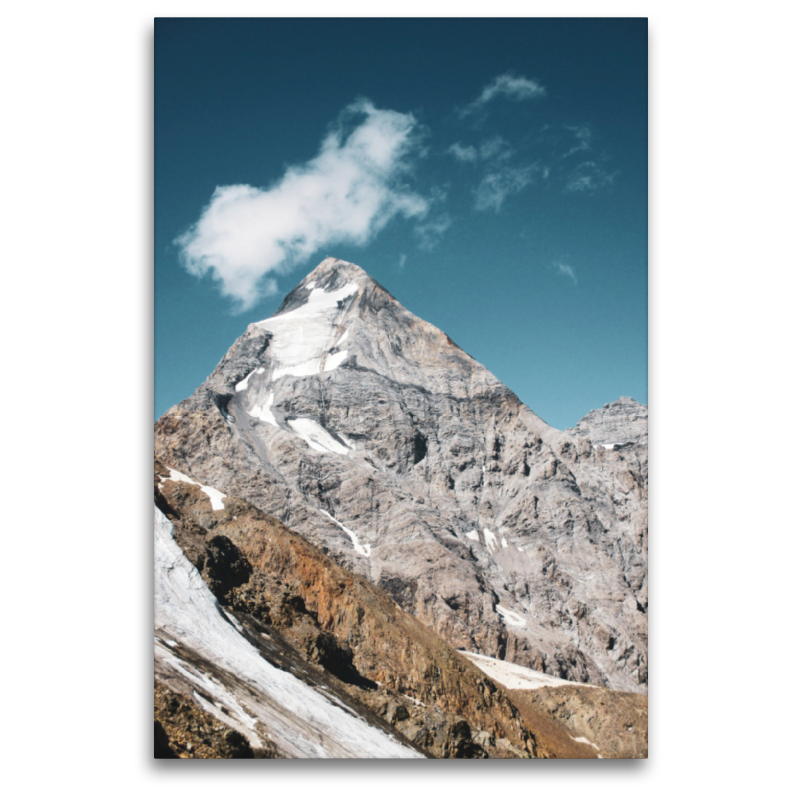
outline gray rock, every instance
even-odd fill
[[[497,379],[435,327],[411,314],[358,266],[327,258],[292,291],[274,317],[249,327],[193,396],[170,410],[156,423],[156,455],[164,462],[219,490],[241,496],[298,532],[342,564],[372,581],[457,648],[502,658],[564,678],[642,692],[647,685],[647,450],[640,423],[629,404],[587,421],[577,434],[550,428]],[[594,448],[591,430],[617,431],[628,425],[628,445]]]
[[[593,410],[580,420],[575,427],[566,431],[575,436],[589,440],[594,446],[604,446],[608,448],[629,443],[647,446],[648,440],[648,408],[629,397],[620,397],[619,399],[606,405],[601,409]]]

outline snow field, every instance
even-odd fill
[[[591,686],[587,684],[581,684],[557,678],[535,670],[480,654],[460,650],[459,652],[466,657],[477,667],[495,681],[508,689],[519,689],[528,690],[565,685],[574,685]]]

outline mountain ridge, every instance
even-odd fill
[[[552,428],[521,403],[518,397],[439,329],[415,316],[357,266],[327,258],[290,292],[274,316],[248,326],[200,388],[156,422],[156,454],[166,463],[218,488],[235,493],[296,530],[343,565],[388,591],[399,604],[458,648],[506,659],[559,677],[637,692],[646,688],[646,531],[646,438],[625,448],[594,447],[591,438]]]

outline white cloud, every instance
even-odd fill
[[[450,147],[447,152],[453,155],[458,161],[474,163],[478,157],[478,153],[475,147],[471,146],[463,146],[457,142]]]
[[[399,258],[399,269],[402,271],[404,268],[407,258],[406,254],[402,253]]]
[[[453,221],[449,214],[443,213],[427,222],[416,225],[414,230],[419,240],[419,247],[425,250],[432,250],[441,238],[444,233],[451,227]]]
[[[574,269],[569,265],[560,262],[556,262],[554,265],[560,275],[564,275],[573,281],[573,283],[577,285],[577,278],[575,274]]]
[[[478,147],[471,145],[462,145],[459,141],[446,150],[459,161],[473,163],[480,161],[491,160],[501,161],[507,159],[513,155],[514,151],[501,136],[495,136],[481,142]]]
[[[518,101],[546,95],[545,89],[537,81],[514,75],[510,73],[506,73],[497,77],[483,89],[478,98],[457,112],[462,118],[480,109],[497,97],[503,96],[511,100]]]
[[[600,188],[611,185],[615,177],[615,173],[609,173],[604,170],[594,161],[587,161],[575,167],[570,173],[567,179],[566,190],[569,192],[593,192]]]
[[[513,154],[513,150],[509,147],[507,142],[500,136],[496,136],[482,142],[480,148],[480,157],[485,160],[495,158],[499,160],[507,159]]]
[[[507,197],[520,191],[533,182],[535,174],[539,168],[537,164],[518,167],[502,167],[488,172],[474,191],[475,197],[475,207],[477,211],[493,210],[498,213],[500,208]]]
[[[393,217],[422,218],[428,213],[430,202],[401,183],[419,152],[420,129],[414,115],[378,109],[370,101],[362,100],[350,105],[323,141],[318,155],[304,164],[289,167],[283,176],[268,189],[239,185],[217,187],[198,221],[175,240],[187,271],[201,277],[209,273],[219,283],[222,294],[233,299],[241,311],[251,308],[260,298],[278,290],[271,274],[280,274],[313,255],[318,249],[342,243],[367,244]]]
[[[561,156],[562,159],[569,157],[575,153],[589,150],[591,147],[592,132],[588,125],[583,125],[579,126],[564,126],[574,134],[577,143],[572,146],[568,151]]]

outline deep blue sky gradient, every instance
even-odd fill
[[[646,19],[388,20],[225,20],[157,19],[155,43],[155,417],[193,392],[249,323],[273,314],[285,294],[327,254],[358,263],[412,312],[439,327],[517,393],[534,412],[559,429],[570,426],[586,413],[625,394],[647,403],[647,23]],[[279,179],[289,165],[305,162],[317,155],[322,138],[344,108],[362,96],[378,107],[413,114],[426,129],[426,152],[413,177],[416,189],[447,191],[442,206],[453,222],[432,250],[421,249],[411,221],[395,219],[366,246],[335,246],[277,278],[280,291],[244,314],[235,314],[210,277],[192,277],[182,268],[174,238],[196,221],[217,186],[243,183],[265,187]],[[481,168],[457,161],[445,152],[454,143],[475,144],[501,134],[520,159],[548,164],[551,174],[507,198],[499,210],[475,211],[473,193]],[[542,83],[547,97],[515,102],[498,97],[483,112],[461,119],[456,111],[475,99],[493,78],[508,71]],[[567,191],[569,172],[582,157],[599,163],[610,182],[590,192]],[[575,126],[590,127],[592,151],[566,158]],[[573,267],[577,283],[557,271],[558,262]]]

